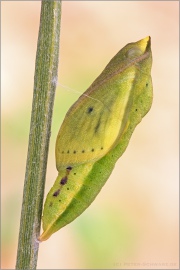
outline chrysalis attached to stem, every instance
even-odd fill
[[[43,241],[47,239],[55,232],[72,221],[82,213],[93,201],[103,186],[110,175],[118,158],[123,154],[129,142],[131,136],[135,128],[150,109],[152,102],[152,87],[151,74],[152,58],[150,40],[149,36],[137,42],[128,44],[116,54],[96,80],[92,84],[88,89],[72,106],[67,113],[58,134],[56,144],[56,166],[59,174],[53,186],[47,196],[42,219],[44,232],[38,240]]]

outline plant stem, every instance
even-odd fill
[[[35,70],[34,83],[34,90],[32,107],[31,120],[28,151],[23,196],[19,236],[18,249],[17,254],[16,269],[24,269],[22,270],[36,269],[39,244],[36,238],[39,236],[40,230],[45,180],[49,143],[51,128],[52,115],[57,78],[58,69],[59,49],[60,26],[61,12],[61,1],[54,1],[42,0],[41,7],[40,24],[37,49]]]

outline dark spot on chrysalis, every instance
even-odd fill
[[[85,153],[85,150],[82,150],[82,153]]]
[[[103,147],[101,147],[101,150],[103,150]]]
[[[148,85],[148,83],[146,83],[146,88]]]
[[[89,114],[93,111],[93,107],[89,107],[87,111]]]
[[[67,152],[68,153],[70,153],[69,149]]]
[[[66,168],[68,171],[72,170],[72,168],[73,167],[69,166]]]
[[[138,111],[137,107],[135,110],[136,111]]]
[[[64,151],[62,151],[62,154],[64,154]]]
[[[56,197],[59,195],[60,191],[60,189],[59,189],[53,193],[53,196]]]
[[[76,154],[76,153],[75,149],[73,153]]]
[[[61,185],[65,185],[66,184],[68,179],[66,175],[65,177],[62,178],[60,182]]]
[[[50,201],[49,207],[52,207],[53,203],[51,202]]]
[[[94,152],[94,149],[90,150],[93,152]]]
[[[66,189],[69,190],[69,188]]]
[[[61,200],[58,201],[61,202]]]
[[[76,175],[76,173],[73,174]]]

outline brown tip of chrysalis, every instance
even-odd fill
[[[38,238],[37,240],[40,242],[46,241],[51,235],[48,235],[45,230]]]

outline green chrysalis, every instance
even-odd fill
[[[40,242],[46,240],[55,232],[72,221],[82,213],[92,202],[100,191],[113,170],[116,162],[125,150],[129,142],[131,136],[136,126],[149,111],[152,103],[152,84],[151,77],[152,55],[151,50],[150,37],[147,37],[137,42],[128,44],[116,54],[96,80],[92,84],[84,94],[74,103],[67,113],[58,134],[56,144],[56,165],[58,172],[58,176],[46,199],[42,219],[44,232],[39,238]]]

